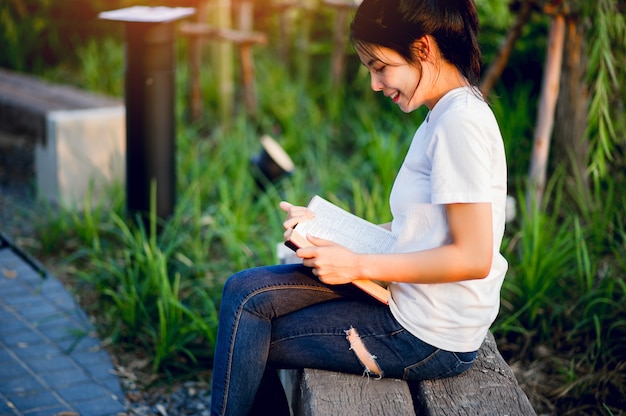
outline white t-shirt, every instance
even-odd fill
[[[493,222],[493,260],[490,273],[486,278],[455,283],[423,284],[393,283],[389,286],[392,294],[390,308],[394,316],[408,331],[429,344],[448,351],[465,352],[478,350],[499,311],[501,287],[508,265],[499,251],[504,231],[507,184],[507,171],[503,142],[496,119],[489,107],[473,88],[458,88],[447,93],[435,106],[416,132],[394,184],[390,198],[390,206],[393,217],[392,230],[399,237],[395,252],[410,252],[426,250],[448,244],[450,240],[445,204],[456,203],[491,203]]]

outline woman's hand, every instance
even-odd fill
[[[327,240],[308,235],[307,238],[313,245],[312,247],[300,248],[296,253],[298,257],[303,259],[303,266],[311,267],[313,272],[322,282],[330,285],[351,283],[354,280],[358,279],[359,261],[361,256],[342,246]]]
[[[312,268],[314,274],[323,282],[327,284],[344,284],[349,283],[358,278],[356,273],[359,256],[355,253],[342,246],[327,240],[308,235],[307,238],[313,245],[312,247],[301,248],[297,250],[296,255],[303,260],[303,265]],[[291,233],[291,229],[301,222],[305,222],[314,218],[315,214],[306,207],[297,206],[285,201],[281,201],[279,207],[288,214],[283,224],[285,231],[285,239],[288,239]]]
[[[279,205],[281,209],[287,213],[287,217],[282,226],[287,230],[291,229],[300,222],[302,222],[313,219],[316,215],[306,207],[294,205],[286,201],[281,201]]]

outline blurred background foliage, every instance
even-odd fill
[[[281,38],[280,23],[270,1],[255,1],[255,29],[269,34],[269,44],[254,49],[258,98],[258,115],[247,115],[238,89],[233,118],[226,124],[218,108],[222,98],[214,53],[203,54],[200,74],[204,112],[200,120],[189,120],[189,42],[181,37],[177,43],[178,201],[176,212],[157,236],[153,229],[136,228],[125,218],[123,189],[112,186],[110,199],[79,213],[50,207],[46,215],[37,218],[39,233],[28,248],[43,260],[57,256],[77,280],[77,294],[94,315],[102,332],[117,347],[149,355],[153,371],[164,378],[210,365],[222,281],[237,269],[276,261],[275,242],[282,240],[281,214],[275,207],[281,197],[303,204],[316,192],[372,221],[388,222],[388,193],[411,136],[426,111],[402,115],[389,100],[370,92],[368,74],[348,47],[345,82],[336,88],[330,82],[333,23],[333,11],[320,5],[291,15],[292,26],[287,38]],[[517,197],[518,217],[508,225],[502,249],[511,265],[502,292],[502,309],[493,329],[501,349],[540,414],[619,414],[626,406],[626,220],[622,211],[626,201],[625,155],[626,37],[624,22],[625,2],[620,0],[572,1],[583,13],[574,23],[585,29],[587,68],[585,98],[589,100],[586,137],[592,149],[584,179],[567,169],[567,151],[557,147],[552,152],[548,187],[541,205],[524,205],[551,14],[540,12],[542,7],[568,3],[559,1],[538,1],[489,100],[500,124],[508,158],[510,194]],[[123,26],[97,20],[98,12],[136,5],[156,5],[154,1],[108,0],[5,0],[0,3],[0,66],[123,98],[124,44]],[[262,132],[276,137],[298,166],[295,175],[264,193],[259,192],[248,168]],[[492,62],[519,12],[521,1],[477,0],[482,26],[480,38],[486,66]],[[197,7],[198,1],[164,0],[157,5]],[[572,120],[565,117],[554,127],[557,134]],[[290,58],[283,59],[279,46],[286,41]],[[241,86],[241,73],[234,71],[235,85]]]

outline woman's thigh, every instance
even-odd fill
[[[294,264],[257,267],[241,271],[233,275],[226,281],[223,292],[220,319],[225,319],[229,317],[238,317],[243,310],[250,312],[257,316],[270,320],[274,319],[281,315],[306,307],[313,304],[342,296],[341,288],[330,287],[323,284],[311,273],[311,269],[303,266]]]
[[[387,306],[373,300],[363,299],[342,298],[314,305],[283,316],[273,321],[268,364],[277,368],[286,368],[309,367],[358,374],[367,374],[411,380],[439,378],[458,374],[471,367],[476,353],[458,354],[441,350],[422,341],[404,329],[395,319]]]

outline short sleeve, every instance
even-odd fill
[[[461,114],[450,112],[438,120],[428,152],[431,163],[431,202],[437,204],[491,202],[491,173],[490,164],[492,159],[489,133],[481,122],[482,118],[479,114],[475,116],[465,113]]]

